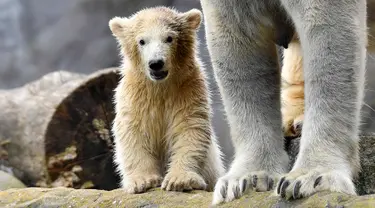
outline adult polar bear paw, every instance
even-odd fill
[[[215,186],[213,198],[212,205],[216,205],[225,202],[229,202],[239,198],[244,194],[251,190],[256,190],[254,191],[262,192],[269,191],[273,189],[275,184],[277,184],[279,176],[273,175],[265,171],[259,171],[255,172],[251,172],[241,176],[233,174],[228,174],[220,178],[219,179]]]
[[[338,192],[347,194],[352,195],[357,195],[354,184],[351,179],[349,175],[343,171],[333,171],[317,169],[312,170],[302,169],[298,169],[291,172],[282,177],[278,183],[277,187],[275,190],[276,194],[286,199],[297,199],[310,196],[315,193],[321,191],[327,191]]]

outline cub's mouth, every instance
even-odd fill
[[[165,79],[168,75],[168,71],[150,71],[150,74],[151,78],[155,79],[156,80],[161,80]]]

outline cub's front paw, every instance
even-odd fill
[[[327,171],[316,169],[317,170],[305,169],[298,169],[294,171],[287,174],[281,178],[279,182],[275,191],[279,195],[283,198],[288,199],[297,199],[310,196],[315,193],[321,191],[326,191],[339,192],[351,195],[356,195],[355,187],[350,177],[343,171]]]
[[[145,175],[129,176],[128,178],[124,179],[123,184],[122,186],[125,191],[130,194],[147,192],[148,189],[160,186],[162,179],[162,177],[158,175],[154,174],[152,175]]]
[[[263,192],[272,190],[277,182],[278,176],[269,173],[265,171],[257,171],[255,172],[251,172],[248,174],[241,176],[228,174],[224,176],[219,179],[215,186],[213,200],[211,205],[216,205],[225,202],[229,202],[239,198],[250,190],[252,189],[259,192]]]
[[[301,115],[291,117],[289,116],[285,116],[283,119],[283,128],[284,136],[287,137],[293,138],[298,137],[300,137],[302,133],[302,128],[303,124],[304,114],[299,114]]]
[[[205,190],[207,186],[206,182],[204,180],[201,176],[194,172],[190,171],[170,171],[165,177],[161,186],[162,190],[173,191],[189,191],[194,189],[195,190]]]

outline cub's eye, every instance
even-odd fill
[[[166,42],[171,43],[173,40],[174,39],[170,36],[168,36],[166,40]]]
[[[144,45],[145,43],[145,42],[142,38],[139,42],[140,45]]]

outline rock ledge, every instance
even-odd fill
[[[10,207],[14,208],[23,207],[57,207],[61,208],[86,207],[145,207],[149,208],[158,207],[175,207],[173,208],[184,207],[210,207],[210,203],[212,198],[212,192],[194,191],[187,193],[161,191],[159,188],[154,189],[142,194],[128,195],[119,189],[108,191],[89,189],[55,188],[22,188],[20,189],[11,189],[0,192],[0,207]],[[314,195],[309,198],[291,201],[282,200],[272,194],[274,192],[268,192],[258,193],[252,192],[232,202],[221,205],[217,207],[272,207],[276,208],[291,207],[325,207],[329,208],[344,207],[375,207],[375,195],[353,196],[336,193],[321,192]]]

